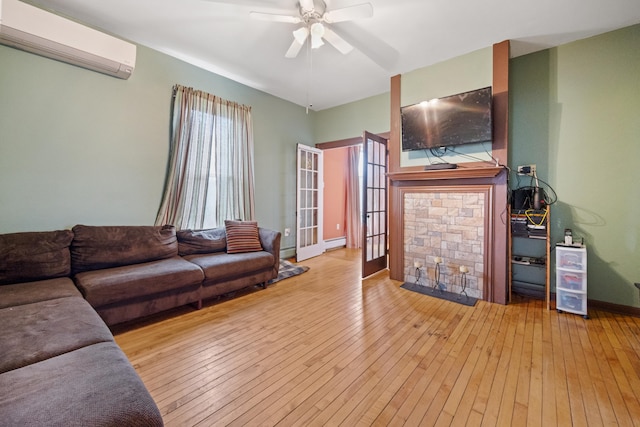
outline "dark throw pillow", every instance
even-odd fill
[[[226,246],[225,228],[213,228],[215,229],[197,230],[181,230],[177,232],[177,236],[179,249],[179,255],[183,256],[187,255],[220,252],[225,250]]]
[[[239,253],[260,251],[263,250],[259,237],[257,222],[253,221],[239,221],[225,220],[225,225],[227,240],[227,253]]]

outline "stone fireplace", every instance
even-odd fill
[[[428,189],[404,194],[403,214],[404,254],[404,273],[405,281],[415,283],[417,278],[416,265],[421,265],[419,283],[426,286],[435,286],[435,257],[443,258],[440,267],[440,283],[449,292],[458,293],[462,292],[462,277],[459,267],[467,267],[465,294],[483,300],[484,292],[486,217],[486,193],[479,191],[457,189],[453,191],[441,188],[433,190]]]
[[[390,277],[395,280],[412,283],[416,281],[416,263],[421,264],[420,285],[434,286],[435,265],[434,257],[442,258],[439,268],[441,281],[449,292],[458,293],[462,290],[460,266],[466,267],[466,292],[468,296],[492,302],[506,303],[508,299],[507,265],[507,245],[508,215],[506,195],[506,169],[498,167],[486,168],[460,168],[450,171],[415,171],[390,174]]]

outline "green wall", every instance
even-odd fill
[[[618,304],[640,307],[639,292],[632,283],[640,281],[640,170],[638,163],[640,154],[640,24],[627,28],[514,59],[511,63],[510,85],[511,107],[510,164],[512,169],[521,164],[536,163],[539,177],[551,184],[558,196],[558,203],[552,206],[552,243],[561,240],[565,228],[572,228],[575,237],[583,237],[588,247],[588,298]]]
[[[68,228],[79,223],[94,225],[111,224],[153,224],[160,201],[167,163],[169,140],[169,117],[172,86],[176,83],[197,88],[252,107],[255,141],[256,203],[257,218],[261,225],[282,231],[286,226],[295,230],[295,143],[313,143],[313,113],[306,115],[304,108],[232,81],[147,48],[138,46],[137,67],[129,80],[121,80],[0,45],[0,233]],[[283,239],[283,249],[295,246],[295,235]]]
[[[381,133],[388,132],[390,128],[390,92],[317,112],[314,119],[314,140],[316,144],[362,136],[365,130],[374,133]]]

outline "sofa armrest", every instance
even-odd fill
[[[280,256],[281,233],[278,231],[263,228],[259,228],[259,236],[261,244],[264,250],[272,254],[275,260],[274,265],[274,278],[277,277],[279,268]]]

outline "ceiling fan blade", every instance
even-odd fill
[[[398,64],[399,52],[383,40],[378,37],[375,33],[364,31],[355,26],[348,26],[345,28],[336,28],[332,30],[348,43],[372,60],[375,64],[379,66],[383,69],[396,74],[398,73],[397,64]]]
[[[314,0],[300,0],[299,3],[302,10],[309,11],[315,9]]]
[[[296,16],[282,15],[251,11],[248,15],[253,19],[273,22],[294,23],[300,23],[301,21],[300,17]]]
[[[373,16],[373,6],[369,3],[365,3],[361,4],[332,10],[325,13],[323,19],[328,23],[335,23],[364,18],[369,18]]]
[[[285,57],[291,59],[296,57],[300,51],[304,44],[305,43],[301,43],[296,39],[294,37],[294,39],[288,50],[285,55]]]
[[[325,26],[324,36],[323,34],[324,39],[332,45],[339,51],[343,54],[347,54],[353,50],[353,46],[346,41],[340,36],[330,29]]]

